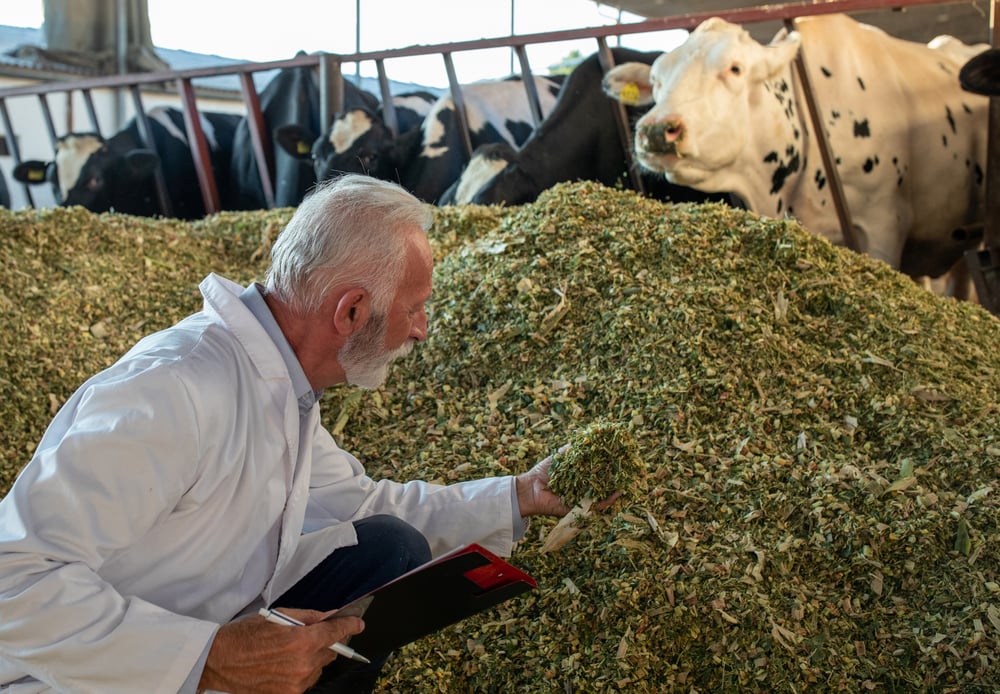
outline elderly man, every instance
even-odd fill
[[[99,692],[301,692],[320,682],[336,691],[371,691],[383,660],[351,672],[328,646],[364,629],[363,620],[355,616],[324,619],[327,612],[447,550],[472,541],[505,556],[523,531],[522,517],[538,514],[562,516],[568,508],[547,489],[548,458],[523,474],[446,485],[370,479],[356,457],[341,449],[320,423],[318,400],[323,389],[343,382],[374,389],[383,383],[391,363],[427,337],[425,305],[432,291],[432,255],[426,234],[431,222],[431,210],[398,185],[352,174],[322,185],[302,203],[275,243],[265,283],[244,287],[212,274],[202,282],[203,310],[141,341],[112,366],[86,381],[54,418],[32,458],[0,506],[0,687],[16,693],[55,690]],[[271,623],[255,613],[263,606],[277,606],[307,626],[291,627]]]

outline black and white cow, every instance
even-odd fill
[[[842,183],[859,249],[914,277],[943,275],[980,239],[974,231],[984,218],[984,184],[987,150],[987,99],[962,91],[958,77],[961,66],[983,47],[970,47],[948,36],[925,44],[901,40],[840,14],[797,19],[794,32],[781,31],[769,45],[758,44],[740,27],[714,17],[699,25],[682,45],[660,56],[651,66],[643,63],[622,64],[608,72],[603,85],[608,94],[629,104],[652,104],[651,110],[638,121],[633,145],[640,165],[677,183],[706,191],[729,191],[739,196],[752,211],[769,216],[793,215],[810,231],[839,244],[845,243],[802,91],[791,65],[801,49]]]
[[[146,147],[140,135],[139,123],[134,118],[121,130],[106,140],[96,133],[70,133],[57,140],[54,162],[26,161],[15,167],[14,177],[24,183],[58,182],[62,206],[82,206],[96,213],[111,211],[140,216],[158,216],[163,213],[155,181],[158,168],[162,171],[173,218],[196,219],[204,216],[206,212],[182,112],[173,107],[157,107],[147,112],[155,151]],[[212,170],[220,193],[222,208],[228,206],[223,194],[228,180],[234,133],[242,117],[237,114],[202,112],[201,123],[209,148]]]
[[[449,94],[436,100],[419,128],[394,136],[372,112],[346,111],[340,114],[314,151],[329,153],[328,157],[314,159],[317,179],[322,180],[348,172],[365,173],[375,177],[398,182],[426,202],[436,204],[444,192],[460,175],[466,163],[454,102]],[[487,143],[503,141],[517,147],[527,139],[534,127],[524,84],[518,78],[470,83],[461,87],[473,148]],[[559,82],[545,77],[534,77],[543,118],[553,109],[559,89]]]
[[[623,185],[631,188],[628,159],[616,122],[616,105],[606,97],[601,86],[603,69],[596,52],[578,64],[564,81],[553,109],[519,150],[504,142],[485,145],[477,148],[461,176],[442,197],[441,204],[522,204],[534,201],[540,193],[559,182],[578,180],[594,180],[609,186]],[[670,183],[661,175],[643,174],[643,186],[650,197],[678,202],[725,199],[729,196],[704,193]],[[622,47],[610,49],[615,63],[634,62],[652,63],[661,52],[644,52]],[[627,115],[631,123],[646,110],[627,107]]]
[[[291,153],[282,147],[279,132],[282,127],[295,125],[314,140],[322,133],[320,95],[315,67],[304,66],[283,69],[274,76],[260,93],[259,98],[265,132],[269,134],[274,168],[269,171],[272,179],[275,207],[290,207],[298,205],[316,181],[314,170],[308,159],[308,150]],[[232,197],[236,209],[266,209],[268,205],[260,175],[248,124],[244,121],[239,125],[235,136],[231,169]],[[374,95],[344,80],[344,103],[346,108],[364,107],[376,109],[379,101]]]
[[[355,173],[367,173],[377,166],[376,161],[378,149],[386,140],[394,137],[386,121],[384,105],[380,103],[374,110],[366,105],[349,106],[336,116],[325,137],[318,137],[317,132],[294,123],[277,127],[274,134],[280,147],[288,154],[304,161],[308,160],[314,177],[321,171],[329,171],[332,165],[327,163],[338,157],[338,150],[350,147],[354,157]],[[427,91],[413,91],[392,96],[392,105],[396,116],[397,136],[419,128],[439,96]],[[359,137],[355,136],[359,131],[365,133]]]

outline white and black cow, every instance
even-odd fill
[[[319,137],[317,131],[293,123],[278,127],[275,132],[276,141],[286,153],[304,162],[308,160],[314,178],[321,172],[331,171],[331,162],[339,156],[338,151],[350,147],[354,157],[354,173],[368,173],[377,167],[378,149],[394,137],[386,121],[384,105],[380,103],[374,110],[367,104],[357,104],[352,100],[352,104],[345,104],[347,108],[336,115],[332,124],[325,137]],[[397,135],[402,135],[420,127],[438,98],[435,94],[425,91],[399,93],[391,98],[396,118]],[[351,140],[346,146],[344,140]]]
[[[756,42],[740,27],[714,17],[699,25],[682,45],[660,56],[652,66],[636,63],[619,65],[605,76],[604,90],[625,103],[654,105],[637,123],[633,148],[642,166],[680,184],[703,190],[735,192],[754,212],[769,216],[793,215],[810,231],[841,245],[844,241],[801,87],[792,70],[792,61],[802,49],[851,215],[859,249],[914,277],[943,275],[980,239],[968,231],[982,223],[987,135],[987,99],[962,91],[957,74],[968,57],[980,51],[949,37],[923,44],[901,40],[840,14],[798,19],[792,32],[781,31],[766,47]]]
[[[461,174],[466,162],[453,99],[448,94],[435,101],[420,127],[395,136],[370,112],[346,111],[338,115],[330,129],[313,151],[328,153],[328,157],[314,159],[317,179],[322,180],[349,172],[362,173],[399,183],[426,202],[436,204],[447,189]],[[528,138],[534,127],[524,84],[518,78],[470,83],[462,87],[472,147],[502,141],[518,147]],[[543,118],[553,109],[559,89],[559,81],[544,77],[534,77]]]
[[[628,158],[616,122],[616,106],[604,94],[601,83],[604,72],[596,52],[578,64],[564,81],[554,108],[518,150],[505,142],[488,144],[477,148],[461,176],[442,196],[441,204],[521,204],[533,202],[541,192],[560,182],[578,180],[594,180],[609,186],[631,186]],[[643,173],[643,184],[647,195],[658,199],[681,202],[729,198],[721,194],[708,194],[671,183],[661,175]],[[661,52],[644,52],[616,46],[610,50],[615,63],[636,62],[651,64]],[[626,111],[630,123],[647,110],[628,107]]]
[[[315,67],[305,66],[283,69],[274,76],[260,93],[259,98],[265,133],[269,133],[274,169],[269,171],[272,178],[275,207],[290,207],[298,205],[317,180],[312,166],[308,159],[308,151],[290,153],[283,148],[279,133],[283,127],[295,125],[310,136],[310,142],[322,133],[320,94]],[[244,121],[238,126],[234,141],[231,170],[232,198],[236,209],[266,209],[268,205],[260,175],[248,124]],[[366,107],[377,108],[379,100],[374,95],[344,80],[344,108]]]
[[[58,182],[62,206],[82,206],[96,213],[111,211],[140,216],[158,216],[163,214],[155,181],[158,166],[162,172],[173,218],[196,219],[204,216],[206,211],[182,112],[173,107],[156,107],[147,113],[155,151],[147,148],[140,135],[139,125],[134,118],[121,130],[106,140],[96,133],[70,133],[57,140],[54,162],[26,161],[15,167],[14,177],[24,183]],[[214,177],[220,192],[222,208],[228,206],[223,193],[228,180],[234,133],[241,116],[235,114],[203,112],[200,117],[208,147]]]

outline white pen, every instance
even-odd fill
[[[304,626],[304,623],[274,609],[260,608],[259,613],[271,622],[288,626]],[[339,654],[356,661],[369,664],[370,660],[345,644],[335,642],[328,647]]]

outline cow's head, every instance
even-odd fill
[[[50,162],[28,160],[15,167],[14,177],[23,183],[34,184],[46,182],[57,184],[62,200],[60,204],[64,206],[82,206],[93,212],[117,211],[144,215],[151,204],[155,210],[157,203],[151,192],[152,178],[160,159],[151,149],[129,148],[124,151],[99,135],[90,133],[72,133],[59,138],[56,144],[54,160]]]
[[[390,129],[374,111],[366,108],[357,108],[337,114],[327,134],[314,138],[307,129],[295,124],[284,125],[275,129],[275,138],[281,148],[290,155],[301,160],[311,159],[317,181],[322,181],[347,173],[359,173],[381,178],[391,178],[394,157],[392,155],[395,138]]]
[[[637,159],[644,168],[664,174],[672,182],[708,191],[733,190],[725,169],[736,163],[752,132],[766,132],[772,124],[755,121],[751,109],[771,82],[783,74],[799,48],[799,34],[782,32],[767,46],[759,45],[743,28],[714,17],[699,25],[679,47],[658,57],[651,66],[640,63],[625,63],[609,70],[602,83],[605,93],[628,105],[652,104],[652,108],[637,122],[634,144]]]
[[[315,142],[312,153],[317,180],[322,180],[345,173],[361,173],[380,178],[391,177],[391,173],[384,170],[386,165],[383,159],[387,150],[392,146],[394,135],[381,118],[372,110],[365,108],[357,108],[338,114],[327,133]]]
[[[55,145],[55,155],[53,161],[26,160],[16,166],[13,173],[15,180],[27,184],[53,183],[57,185],[60,195],[65,195],[67,191],[75,186],[85,163],[90,156],[101,148],[105,141],[100,135],[92,133],[70,133],[58,139]]]
[[[77,179],[66,189],[63,204],[67,206],[80,205],[94,212],[116,211],[134,214],[144,213],[147,209],[157,209],[152,177],[159,163],[159,157],[151,150],[139,148],[118,151],[106,142],[95,151],[91,153],[79,167]],[[64,179],[61,159],[57,159],[60,172],[60,181]]]

